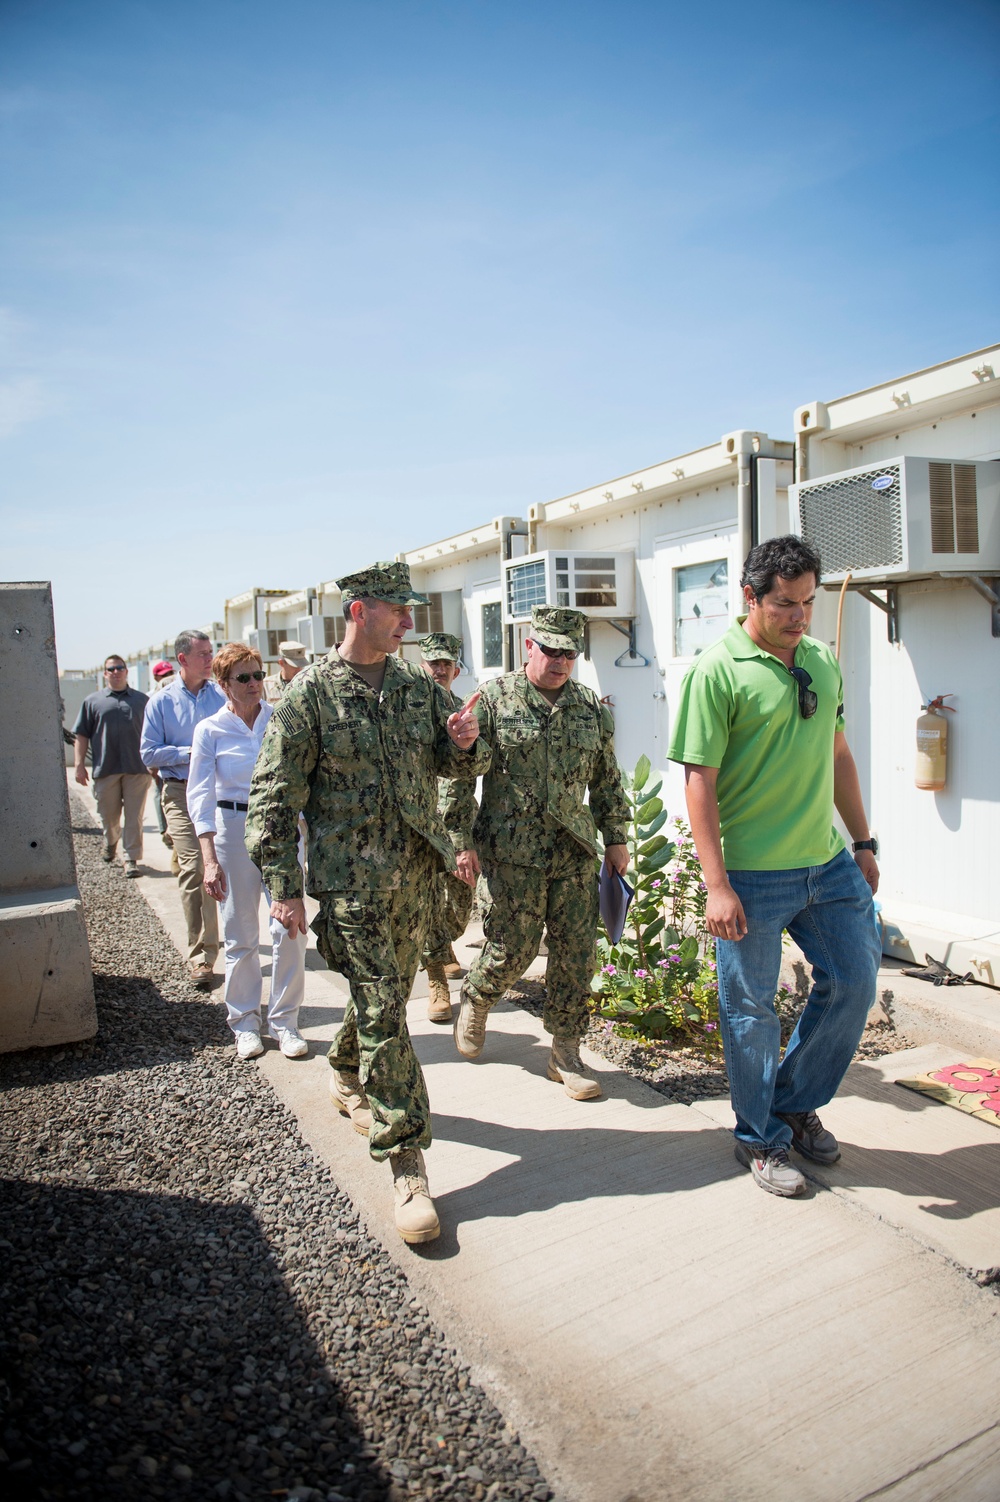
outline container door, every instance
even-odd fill
[[[740,593],[735,556],[736,527],[722,526],[714,529],[676,534],[658,539],[654,543],[656,594],[654,625],[658,680],[654,688],[656,707],[654,722],[655,766],[666,771],[667,806],[672,814],[684,812],[682,769],[667,762],[667,751],[683,678],[700,653],[719,639],[736,618]]]

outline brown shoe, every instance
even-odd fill
[[[600,1083],[580,1058],[579,1039],[554,1036],[547,1068],[547,1075],[550,1080],[563,1083],[565,1091],[573,1100],[584,1100],[600,1098],[602,1094]]]
[[[213,965],[206,963],[195,963],[190,966],[191,979],[197,989],[206,991],[210,990],[214,982],[215,974]]]
[[[395,1222],[402,1239],[409,1244],[425,1243],[437,1238],[440,1233],[440,1225],[434,1203],[430,1197],[423,1155],[419,1149],[411,1148],[390,1156],[394,1182],[395,1208]]]
[[[368,1136],[372,1123],[372,1117],[369,1103],[359,1076],[356,1072],[331,1070],[329,1087],[331,1099],[341,1114],[349,1118],[354,1130],[361,1135]]]
[[[461,1054],[469,1059],[478,1057],[482,1052],[485,1042],[486,1028],[489,1006],[485,1003],[472,998],[463,987],[461,994],[459,1012],[454,1024],[453,1030],[456,1047]]]
[[[445,962],[443,967],[445,976],[450,980],[462,979],[466,976],[467,972],[457,959],[453,947],[449,946],[449,951],[448,958]]]
[[[452,1019],[452,1009],[450,992],[447,984],[445,968],[439,964],[429,963],[426,967],[429,982],[428,1019],[436,1023],[450,1023]]]

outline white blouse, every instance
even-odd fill
[[[247,803],[251,779],[266,726],[273,712],[272,706],[263,701],[252,729],[227,705],[196,726],[192,742],[187,791],[188,812],[197,835],[216,832],[216,809],[218,800]]]

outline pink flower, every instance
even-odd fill
[[[608,964],[602,967],[602,973],[614,976],[616,973],[616,967],[612,964]]]
[[[646,979],[649,973],[644,969],[640,968],[635,971],[636,978]]]
[[[661,885],[661,879],[657,879],[652,882],[651,887],[653,890],[658,889]]]
[[[659,967],[664,968],[669,964],[668,960],[664,958],[658,961],[657,963]]]
[[[711,1031],[716,1030],[716,1024],[712,1023],[705,1023],[705,1031]]]
[[[707,964],[707,968],[713,971],[715,971],[717,968],[716,962],[710,960]]]

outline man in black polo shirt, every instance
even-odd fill
[[[120,656],[114,653],[104,660],[105,688],[84,699],[75,726],[75,780],[84,787],[89,780],[85,762],[88,746],[91,750],[95,795],[105,837],[103,857],[108,862],[115,860],[124,817],[124,868],[126,877],[136,877],[143,850],[143,812],[151,779],[140,758],[139,746],[147,696],[128,685],[128,667]]]

